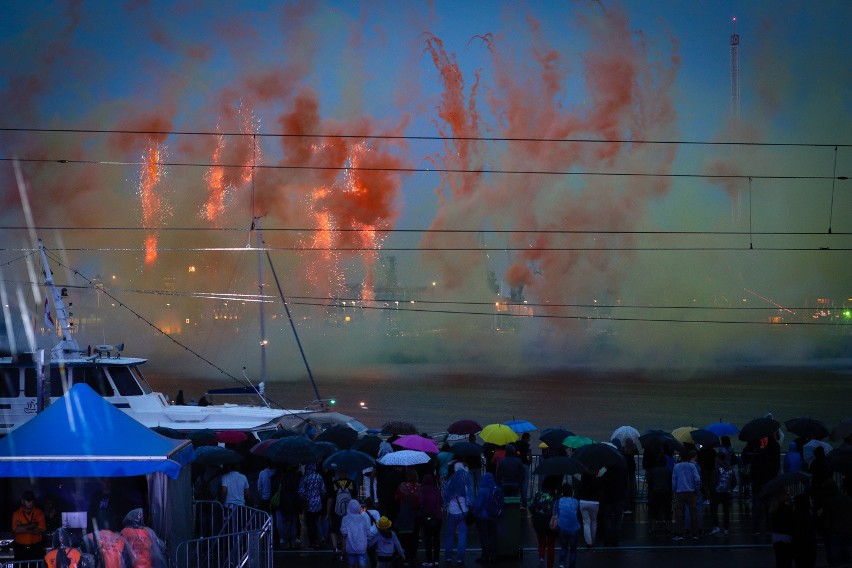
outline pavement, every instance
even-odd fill
[[[633,513],[625,515],[620,529],[618,546],[586,548],[582,542],[578,550],[577,567],[596,566],[610,568],[675,566],[679,568],[751,568],[776,566],[769,535],[753,535],[748,508],[737,503],[733,506],[730,535],[726,537],[704,536],[697,540],[673,541],[669,534],[650,535],[646,504],[640,502]],[[497,558],[496,568],[543,568],[545,564],[538,564],[536,538],[529,518],[524,511],[519,511],[519,551]],[[303,568],[337,564],[331,550],[296,550],[292,551],[275,551],[274,567]],[[474,568],[480,566],[476,561],[480,554],[477,532],[472,526],[468,533],[468,545],[465,561],[466,568]],[[823,547],[820,544],[816,567],[827,566]],[[419,568],[424,559],[421,543],[417,562],[411,564],[411,568]],[[440,568],[450,566],[443,563],[443,549]],[[713,528],[705,518],[705,527]],[[559,548],[557,543],[557,568]]]

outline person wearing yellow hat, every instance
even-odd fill
[[[377,532],[375,539],[377,568],[392,568],[394,557],[404,558],[404,552],[401,544],[395,532],[391,531],[392,522],[386,516],[382,516],[376,524]]]

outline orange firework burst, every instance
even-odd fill
[[[140,176],[139,191],[142,207],[142,222],[144,227],[151,228],[145,238],[145,264],[150,265],[156,260],[157,256],[158,233],[155,226],[162,221],[164,209],[161,198],[155,191],[163,176],[163,172],[161,163],[165,153],[156,142],[150,141],[142,156],[142,167]]]
[[[207,183],[208,198],[201,212],[201,216],[208,221],[215,221],[223,215],[228,195],[233,193],[241,186],[245,185],[251,181],[254,166],[258,164],[260,159],[258,149],[253,136],[249,136],[259,130],[259,122],[255,120],[251,111],[247,111],[241,106],[239,110],[240,126],[240,132],[245,135],[237,137],[235,143],[227,147],[224,135],[219,134],[217,141],[217,145],[212,157],[212,165],[205,174],[205,179]],[[233,166],[240,163],[239,167]],[[217,129],[222,130],[221,126]]]

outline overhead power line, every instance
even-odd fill
[[[697,231],[671,230],[612,230],[590,229],[446,229],[416,228],[376,228],[369,229],[374,233],[457,234],[540,234],[563,235],[648,235],[745,236],[749,235],[766,236],[824,236],[826,232],[804,231],[747,231],[701,230]],[[163,232],[231,232],[246,233],[246,227],[187,227],[153,226],[109,226],[105,227],[85,226],[38,226],[0,225],[0,230],[12,230],[27,231],[31,228],[37,231],[127,231],[148,232],[152,231]],[[270,228],[264,227],[264,232],[313,233],[360,233],[364,229],[346,228],[329,229],[312,227],[288,227]],[[834,232],[833,235],[852,235],[852,232]],[[244,247],[240,250],[257,250]]]
[[[0,127],[0,131],[30,133],[120,134],[125,135],[170,136],[216,136],[266,138],[295,138],[405,140],[440,141],[460,141],[558,143],[628,144],[669,145],[736,146],[799,147],[821,148],[826,147],[852,148],[852,144],[821,143],[777,142],[732,141],[670,140],[650,140],[575,138],[507,137],[420,135],[354,134],[290,133],[267,133],[204,131],[152,130],[106,129],[44,128]]]
[[[673,178],[729,179],[794,180],[846,180],[848,176],[786,175],[734,174],[619,172],[556,170],[518,170],[454,168],[386,167],[296,165],[236,164],[226,164],[207,162],[171,162],[167,161],[147,162],[139,160],[88,160],[45,158],[13,158],[3,157],[0,161],[10,162],[74,164],[130,166],[138,167],[152,165],[171,167],[237,168],[242,169],[249,167],[260,170],[301,170],[324,171],[354,171],[412,173],[445,173],[468,174],[523,175],[612,177]]]

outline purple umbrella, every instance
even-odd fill
[[[439,449],[436,443],[431,439],[415,434],[402,436],[393,441],[392,444],[404,449],[413,450],[429,453],[438,453]]]

